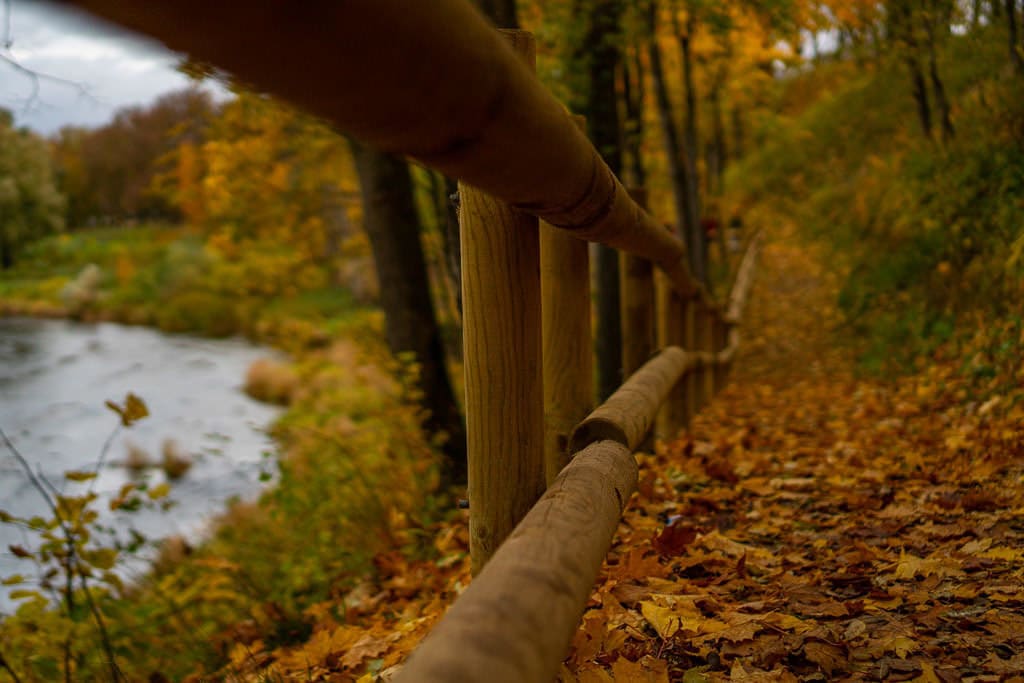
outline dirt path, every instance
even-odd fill
[[[642,460],[640,494],[634,498],[562,678],[567,681],[842,680],[1024,680],[1024,641],[1024,452],[1021,409],[1000,410],[998,406],[964,406],[955,369],[936,366],[921,376],[892,384],[854,379],[849,359],[830,345],[836,277],[811,251],[778,237],[764,248],[744,340],[746,345],[733,382],[695,422],[693,434]]]

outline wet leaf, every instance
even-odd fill
[[[108,408],[118,414],[121,418],[122,425],[128,427],[149,415],[148,408],[143,400],[130,391],[125,397],[123,405],[119,405],[111,400],[107,400],[105,404]]]

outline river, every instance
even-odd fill
[[[65,487],[68,493],[82,492],[90,486],[103,497],[101,522],[116,527],[123,537],[132,528],[152,539],[179,533],[191,539],[201,534],[208,521],[233,497],[254,497],[274,468],[273,444],[264,431],[281,409],[249,399],[241,390],[245,372],[251,361],[273,352],[238,339],[209,340],[108,323],[86,325],[67,320],[0,319],[0,427],[34,468],[57,488]],[[44,501],[8,449],[0,444],[0,509],[19,516],[47,514]],[[113,440],[98,478],[91,484],[64,483],[63,471],[94,469],[105,442],[120,419],[104,403],[107,399],[121,403],[128,391],[139,395],[147,405],[151,416],[120,432]],[[111,513],[106,501],[129,481],[145,481],[152,487],[170,480],[172,508]],[[33,576],[33,564],[15,557],[9,545],[34,546],[32,535],[10,524],[0,524],[0,578],[16,572]],[[172,482],[158,465],[166,441],[174,441],[174,450],[187,456],[193,466]],[[157,466],[136,470],[126,467],[130,450],[147,455]],[[9,589],[0,591],[0,612],[10,611]]]

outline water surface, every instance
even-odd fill
[[[152,538],[179,533],[194,538],[231,496],[252,497],[261,488],[261,473],[271,471],[271,442],[264,432],[280,409],[249,399],[241,390],[246,368],[255,359],[271,352],[241,340],[209,340],[108,323],[89,325],[64,320],[0,319],[0,426],[35,469],[53,485],[71,492],[84,490],[89,484],[64,485],[63,471],[94,469],[104,444],[120,419],[103,404],[108,399],[121,403],[129,390],[144,399],[152,415],[116,435],[93,489],[107,499],[129,481],[146,481],[152,487],[167,480],[159,466],[135,473],[123,465],[132,446],[159,463],[164,442],[172,439],[194,464],[172,487],[172,510],[113,514],[103,502],[104,520],[123,530],[134,528]],[[0,446],[0,508],[17,515],[46,514],[45,504],[9,451]],[[31,536],[13,526],[0,524],[0,577],[16,572],[32,574],[32,563],[17,560],[8,549],[9,544],[31,545]],[[10,602],[0,594],[0,610],[9,612]]]

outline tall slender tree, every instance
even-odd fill
[[[679,49],[682,66],[684,105],[683,120],[684,142],[682,150],[683,161],[686,166],[685,182],[686,208],[689,214],[686,221],[687,235],[691,269],[698,280],[709,286],[707,263],[707,237],[701,226],[701,211],[700,180],[697,160],[700,148],[698,100],[694,71],[693,41],[696,35],[698,20],[696,4],[692,2],[685,5],[686,17],[685,27],[679,25],[677,7],[672,6],[672,24]]]
[[[478,0],[480,8],[489,19],[499,28],[508,28],[513,29],[519,27],[516,0]]]
[[[464,483],[466,475],[465,429],[448,376],[440,331],[432,304],[421,238],[422,228],[415,204],[410,173],[405,161],[350,141],[361,189],[365,228],[372,248],[380,285],[380,301],[385,313],[386,338],[393,354],[413,353],[419,368],[420,403],[427,412],[423,427],[431,434],[444,434],[447,438],[442,448],[445,456],[443,474],[443,484]]]
[[[586,73],[588,81],[585,110],[590,138],[614,174],[621,175],[622,169],[621,135],[615,77],[621,59],[620,42],[620,27],[623,9],[621,0],[590,0],[585,43],[589,48]],[[618,253],[615,249],[598,244],[595,270],[598,284],[596,353],[598,373],[598,399],[603,400],[612,394],[622,382],[622,351]]]
[[[1018,73],[1024,75],[1024,45],[1019,44],[1018,37],[1017,10],[1017,0],[1005,0],[1005,9],[1008,33],[1008,41],[1011,60]]]
[[[658,6],[656,0],[651,0],[647,7],[647,24],[648,36],[647,49],[651,76],[654,88],[659,123],[664,141],[669,170],[669,176],[679,235],[689,249],[691,269],[693,265],[693,236],[700,227],[693,222],[695,215],[689,204],[689,180],[685,149],[674,116],[666,79],[661,50],[657,38],[657,26]]]

